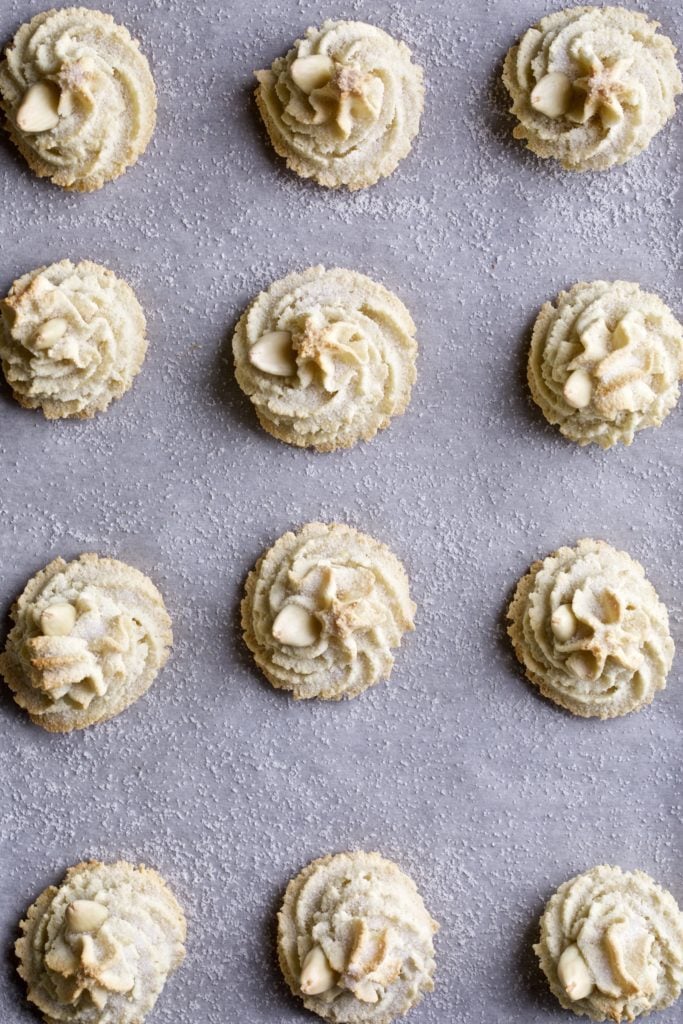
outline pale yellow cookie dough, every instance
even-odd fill
[[[666,610],[640,564],[624,553],[601,541],[583,539],[573,548],[563,547],[544,560],[533,564],[528,574],[521,579],[507,613],[510,624],[508,630],[516,654],[527,675],[545,696],[578,716],[611,718],[644,708],[665,685],[674,652]]]
[[[317,266],[276,281],[253,301],[238,323],[232,343],[237,381],[254,405],[261,425],[279,440],[325,452],[367,441],[407,408],[416,374],[415,363],[417,351],[414,322],[404,304],[382,285],[355,271]]]
[[[409,1011],[434,987],[433,978],[435,967],[433,937],[439,927],[427,911],[413,881],[392,862],[375,853],[356,851],[323,857],[311,863],[289,883],[278,919],[278,952],[281,969],[292,992],[302,999],[307,1009],[336,1024],[386,1024]]]
[[[140,1024],[155,1004],[169,975],[179,967],[185,955],[186,922],[180,906],[162,878],[152,869],[123,862],[107,864],[91,860],[71,867],[60,885],[47,887],[29,909],[21,925],[22,936],[15,944],[20,976],[28,983],[28,999],[39,1008],[46,1024]]]
[[[34,172],[60,186],[77,191],[94,191],[123,173],[145,150],[153,133],[156,117],[156,91],[149,65],[136,40],[109,15],[89,8],[74,7],[41,12],[19,29],[0,67],[0,103],[6,116],[6,126],[12,138]]]
[[[672,895],[642,871],[625,872],[619,867],[600,865],[565,882],[549,900],[540,921],[540,941],[534,948],[552,991],[563,1007],[595,1021],[631,1021],[672,1005],[680,995],[683,979],[683,916]]]
[[[420,66],[412,62],[409,48],[380,29],[359,21],[326,21],[320,29],[311,27],[284,57],[277,58],[270,69],[256,72],[258,106],[274,148],[292,170],[327,187],[345,186],[351,190],[366,188],[392,172],[409,151],[418,130],[424,102],[423,72]]]
[[[160,593],[148,577],[135,568],[116,560],[86,553],[70,563],[58,558],[30,580],[10,612],[15,623],[8,636],[5,653],[0,656],[0,671],[13,693],[16,703],[27,710],[33,722],[52,732],[67,732],[109,719],[124,710],[145,692],[167,660],[172,641],[171,624]]]
[[[683,328],[658,296],[642,290],[638,284],[622,281],[609,281],[580,282],[543,306],[534,325],[528,363],[528,381],[533,399],[551,424],[557,424],[564,435],[582,446],[593,442],[606,449],[619,442],[630,445],[637,430],[660,425],[676,404],[679,396],[679,381],[683,375]]]
[[[0,358],[5,376],[17,401],[27,409],[41,409],[47,418],[88,418],[101,411],[130,388],[143,363],[147,348],[145,316],[134,293],[128,284],[104,267],[86,260],[75,265],[67,259],[49,266],[38,268],[15,281],[8,295],[0,304]]]
[[[675,99],[683,87],[676,61],[676,50],[668,36],[658,33],[659,24],[641,13],[618,7],[579,6],[550,14],[526,32],[518,44],[507,53],[502,77],[513,101],[512,112],[520,121],[513,133],[540,157],[557,159],[565,169],[574,171],[601,170],[625,162],[644,150],[675,112]]]
[[[244,639],[260,669],[275,688],[289,690],[296,699],[317,697],[336,700],[355,696],[390,675],[394,662],[391,649],[399,646],[404,632],[414,628],[413,619],[416,607],[409,595],[409,582],[403,566],[388,548],[371,537],[343,524],[309,523],[296,534],[287,532],[263,555],[247,579],[242,607]]]

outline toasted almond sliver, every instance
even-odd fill
[[[565,114],[569,108],[572,95],[572,82],[563,72],[550,72],[541,78],[532,91],[530,97],[531,107],[551,118],[557,118]]]
[[[253,366],[267,373],[277,376],[292,376],[296,370],[296,362],[292,344],[292,337],[289,331],[275,331],[264,334],[252,347],[249,351],[249,359]]]
[[[38,133],[49,130],[55,127],[59,121],[59,115],[58,110],[60,98],[60,90],[56,84],[48,81],[42,81],[35,84],[28,89],[16,114],[16,121],[20,130],[27,133]]]
[[[329,56],[322,54],[314,54],[308,56],[295,59],[291,65],[290,72],[292,79],[299,89],[307,95],[326,84],[331,79],[334,69],[334,62]]]
[[[284,606],[278,614],[272,626],[273,637],[280,643],[296,647],[306,647],[316,642],[320,634],[320,624],[316,618],[300,605],[291,603]]]

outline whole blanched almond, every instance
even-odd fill
[[[63,602],[57,602],[48,606],[42,613],[40,621],[41,629],[44,636],[53,636],[64,637],[70,634],[76,622],[76,610],[71,604]]]
[[[63,337],[68,328],[68,323],[66,319],[58,317],[49,320],[43,323],[36,333],[35,338],[36,345],[40,348],[48,348]]]
[[[98,902],[90,900],[75,900],[67,906],[65,917],[67,926],[70,931],[81,932],[89,932],[98,930],[109,916],[107,908]]]
[[[58,109],[60,100],[60,90],[56,84],[48,81],[42,81],[36,83],[28,89],[16,114],[16,122],[21,131],[28,133],[37,133],[50,130],[56,126],[59,121]]]
[[[593,990],[595,983],[587,964],[577,945],[573,944],[566,948],[559,959],[557,968],[558,978],[568,997],[573,1001],[587,997]]]
[[[550,72],[541,78],[532,91],[530,97],[531,107],[551,118],[557,118],[565,114],[570,107],[572,96],[572,82],[563,72]]]
[[[296,371],[296,363],[295,356],[292,346],[292,337],[289,331],[275,331],[262,335],[249,351],[249,359],[253,366],[267,373],[277,376],[292,376]]]
[[[326,84],[331,79],[334,69],[334,63],[329,56],[321,54],[316,54],[295,59],[291,65],[290,72],[292,79],[297,86],[307,95]]]
[[[569,405],[577,409],[582,409],[588,406],[590,402],[593,388],[590,375],[584,368],[578,368],[569,377],[564,387],[564,396]]]
[[[324,993],[335,985],[337,976],[330,966],[324,951],[319,945],[314,945],[303,961],[300,982],[301,991],[307,995],[315,995]]]
[[[296,647],[306,647],[316,642],[320,634],[320,622],[302,606],[294,603],[289,603],[279,612],[272,626],[273,637],[280,643]]]

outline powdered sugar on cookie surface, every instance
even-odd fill
[[[65,257],[103,262],[132,286],[148,319],[149,354],[132,390],[95,421],[47,423],[0,391],[2,607],[5,613],[29,577],[53,559],[93,551],[123,560],[149,575],[162,592],[174,625],[175,649],[150,692],[118,719],[72,737],[44,735],[0,690],[2,794],[0,939],[8,949],[26,906],[70,865],[88,857],[146,863],[165,877],[188,916],[187,957],[154,1009],[154,1024],[280,1023],[309,1020],[280,978],[275,949],[275,918],[288,880],[316,856],[349,849],[378,850],[411,876],[442,929],[436,937],[436,988],[408,1019],[417,1024],[563,1021],[531,951],[544,903],[564,880],[602,862],[646,870],[681,901],[676,774],[681,698],[676,672],[649,710],[608,723],[576,721],[536,695],[522,676],[505,637],[503,615],[516,582],[537,556],[588,535],[605,540],[641,561],[669,612],[680,648],[680,408],[628,449],[579,449],[547,424],[528,396],[524,377],[531,327],[542,302],[579,280],[624,279],[656,292],[680,317],[674,199],[680,115],[654,139],[646,153],[607,173],[573,176],[540,161],[515,141],[499,72],[507,49],[550,8],[540,0],[345,4],[343,16],[373,22],[407,43],[425,71],[426,107],[413,150],[390,178],[359,194],[337,194],[298,179],[271,152],[253,100],[253,68],[269,66],[308,27],[341,13],[332,3],[234,4],[172,0],[97,0],[142,42],[160,94],[157,129],[146,155],[119,180],[93,195],[70,195],[32,176],[7,139],[0,148],[4,295],[19,274]],[[269,439],[234,379],[230,346],[235,322],[254,295],[278,277],[319,263],[357,269],[399,294],[418,326],[419,372],[408,411],[368,445],[322,456]],[[246,573],[279,535],[313,520],[347,522],[391,547],[409,574],[417,621],[389,682],[343,704],[295,703],[263,682],[240,638],[239,605]],[[0,971],[0,1019],[15,1024],[32,1020],[10,961]],[[8,0],[0,13],[0,33],[7,41],[36,8],[24,0]],[[629,5],[655,18],[678,44],[674,0]]]

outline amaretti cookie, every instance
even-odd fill
[[[255,299],[238,323],[232,342],[237,382],[252,401],[262,426],[275,437],[290,444],[312,447],[321,452],[350,447],[361,440],[368,441],[407,408],[416,374],[415,326],[407,309],[393,293],[364,275],[344,269],[316,266],[277,281]]]
[[[542,307],[534,326],[528,363],[528,382],[533,398],[550,424],[557,424],[564,435],[582,446],[593,442],[606,449],[619,442],[630,445],[637,430],[660,425],[679,399],[679,381],[683,373],[683,328],[658,296],[642,290],[638,284],[623,281],[579,283]]]
[[[394,661],[391,649],[399,646],[404,632],[413,629],[416,606],[410,598],[408,578],[402,564],[388,548],[371,537],[343,524],[309,523],[297,533],[287,532],[260,558],[247,580],[241,608],[244,639],[260,669],[275,688],[289,690],[296,699],[319,697],[334,700],[356,696],[390,674]]]
[[[642,871],[625,872],[619,867],[600,865],[565,882],[550,899],[540,920],[540,942],[533,947],[552,991],[563,1007],[595,1021],[630,1021],[669,1006],[679,997],[683,981],[683,916],[672,895]]]
[[[19,705],[27,710],[33,722],[52,732],[66,732],[109,719],[133,703],[147,690],[168,658],[172,638],[171,623],[161,595],[150,579],[137,569],[114,559],[85,554],[68,563],[59,557],[30,580],[10,612],[15,625],[8,635],[5,653],[0,656],[0,670]]]
[[[281,969],[292,992],[303,999],[305,1007],[323,1018],[341,1024],[387,1024],[417,1004],[434,987],[433,978],[435,967],[433,938],[438,926],[426,909],[413,881],[390,861],[377,854],[358,851],[323,857],[311,863],[289,883],[278,919],[278,950]]]
[[[22,936],[15,944],[20,976],[28,983],[28,999],[40,1009],[46,1024],[140,1024],[155,1004],[169,976],[182,963],[185,953],[186,922],[180,906],[160,875],[152,869],[123,862],[107,864],[92,860],[70,868],[60,886],[47,887],[29,909],[21,925]]]
[[[15,144],[37,175],[50,178],[55,184],[76,191],[94,191],[123,173],[145,151],[154,129],[156,117],[156,91],[149,64],[126,28],[116,23],[111,16],[89,8],[73,7],[39,13],[19,29],[0,67],[0,102],[6,116],[6,125]]]
[[[145,316],[130,286],[103,266],[85,260],[77,264],[64,261],[33,270],[15,281],[8,295],[1,303],[0,356],[4,373],[16,400],[25,408],[42,410],[47,418],[90,418],[129,389],[143,362],[147,348]]]
[[[326,21],[319,29],[312,26],[284,57],[277,58],[270,69],[257,72],[256,100],[273,146],[291,170],[326,187],[346,186],[350,191],[365,188],[391,173],[410,150],[419,125],[424,102],[423,71],[412,59],[409,48],[380,29],[359,21]]]
[[[647,577],[642,566],[627,554],[601,541],[582,539],[575,548],[563,547],[542,561],[537,561],[519,582],[507,613],[510,624],[508,630],[517,656],[529,678],[545,696],[577,715],[607,719],[641,709],[652,701],[657,691],[663,689],[673,659],[674,645],[670,635],[667,611]]]
[[[513,136],[525,140],[529,149],[542,158],[556,158],[568,171],[602,170],[625,162],[644,150],[675,112],[675,98],[683,88],[672,41],[657,31],[659,25],[642,14],[619,7],[578,6],[548,15],[526,32],[518,44],[509,49],[504,65],[503,80],[513,101],[512,112],[519,120]]]

